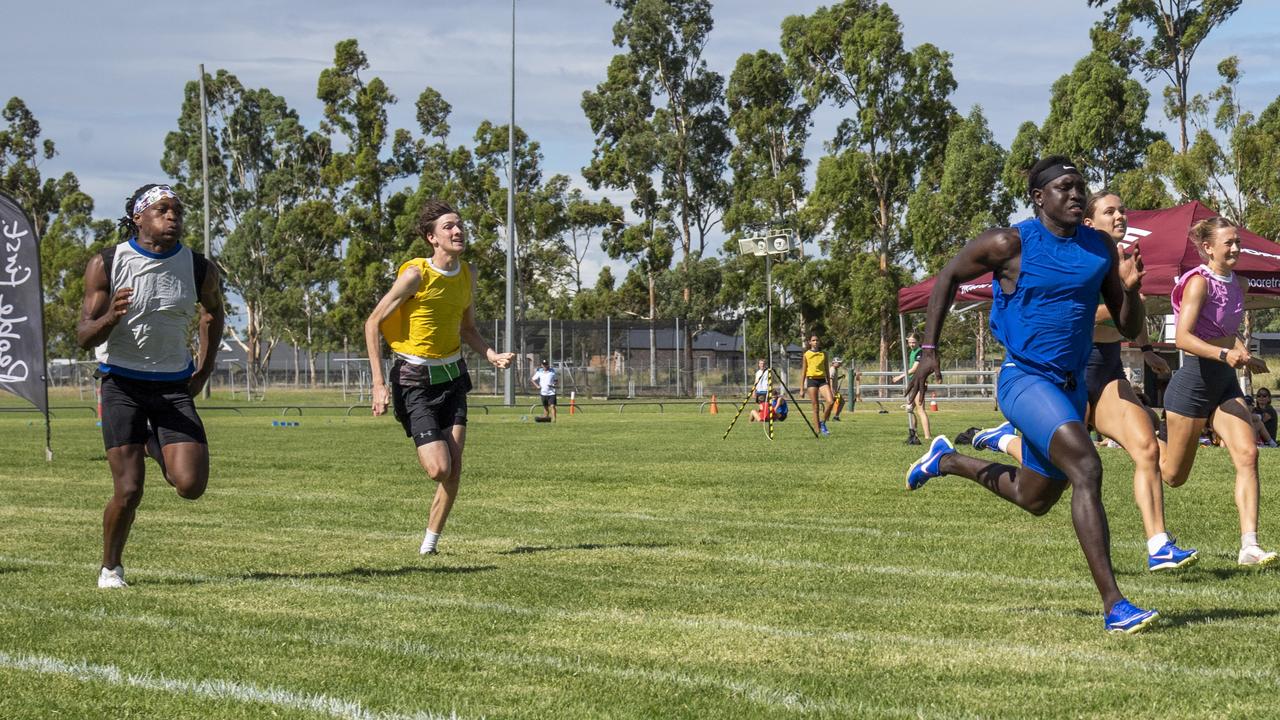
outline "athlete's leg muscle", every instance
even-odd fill
[[[1220,405],[1214,416],[1214,430],[1223,439],[1235,467],[1235,496],[1242,533],[1257,532],[1259,499],[1259,481],[1257,467],[1258,454],[1255,435],[1250,416],[1250,411],[1241,398],[1234,398]]]
[[[1069,422],[1058,428],[1050,442],[1050,457],[1053,463],[1065,473],[1072,487],[1071,508],[1073,525],[1096,586],[1101,595],[1107,612],[1122,597],[1115,580],[1110,557],[1109,529],[1101,494],[1102,468],[1098,453],[1083,423]]]
[[[1065,482],[1048,478],[1028,468],[990,462],[979,458],[953,453],[942,458],[940,468],[944,473],[959,475],[973,480],[998,496],[1037,516],[1046,514],[1057,501],[1066,487]]]
[[[144,464],[143,446],[139,444],[130,444],[107,449],[107,459],[112,473],[114,491],[103,513],[104,549],[102,562],[104,567],[113,568],[121,563],[122,553],[143,494]]]
[[[460,484],[460,475],[462,467],[462,455],[465,444],[466,425],[455,425],[446,429],[443,442],[430,443],[427,447],[443,447],[449,455],[449,472],[447,476],[439,480],[430,511],[428,529],[435,533],[442,533],[452,507],[457,498]]]
[[[167,479],[175,488],[179,496],[185,499],[194,500],[200,497],[206,489],[209,475],[209,461],[208,446],[202,443],[192,442],[181,442],[164,445],[162,449],[167,471]]]
[[[1101,433],[1119,443],[1133,459],[1135,465],[1133,487],[1134,498],[1142,516],[1146,538],[1165,532],[1164,518],[1163,493],[1159,469],[1159,448],[1148,411],[1138,400],[1130,384],[1124,380],[1114,380],[1104,388],[1095,407],[1091,408],[1094,427]]]
[[[1200,437],[1208,418],[1192,418],[1170,411],[1166,411],[1167,440],[1160,457],[1160,473],[1165,483],[1173,487],[1178,487],[1186,481],[1198,450]]]

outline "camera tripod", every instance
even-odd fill
[[[783,388],[797,412],[803,418],[816,440],[820,437],[792,392],[785,382],[771,365],[764,370],[768,379],[768,387],[773,387],[775,382]],[[756,392],[756,383],[752,383],[748,389],[748,393],[740,405],[722,439],[727,439],[746,406],[754,400]],[[772,441],[774,437],[774,420],[772,412],[766,412],[767,417],[761,419],[766,425],[766,435]]]

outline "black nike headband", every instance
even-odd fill
[[[1081,174],[1076,166],[1058,163],[1047,167],[1040,171],[1036,176],[1032,184],[1033,189],[1040,189],[1056,178],[1066,174]]]

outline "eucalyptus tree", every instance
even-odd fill
[[[574,295],[583,292],[582,273],[583,264],[594,240],[614,231],[624,224],[624,209],[605,198],[598,201],[590,201],[579,188],[573,188],[567,195],[565,230],[568,236],[567,248],[570,252],[569,259],[571,264],[569,281],[573,284]]]
[[[1007,225],[1014,206],[1014,191],[1000,181],[1008,153],[995,141],[981,108],[976,106],[950,132],[939,172],[923,178],[910,198],[907,213],[907,234],[911,239],[917,261],[930,273],[936,272],[970,240],[988,228]],[[968,334],[979,366],[984,362],[987,334],[985,313],[969,313],[956,326],[956,331]]]
[[[799,79],[805,99],[812,107],[826,101],[851,113],[838,126],[828,145],[831,154],[821,159],[809,208],[832,232],[832,260],[849,263],[857,252],[873,252],[877,261],[875,274],[858,281],[880,285],[876,307],[851,307],[852,315],[875,318],[881,369],[888,369],[890,338],[894,335],[893,304],[882,300],[896,292],[894,267],[910,250],[902,231],[907,201],[921,170],[941,155],[955,112],[948,98],[955,86],[949,54],[927,43],[908,50],[904,47],[900,20],[888,4],[869,0],[849,0],[815,10],[811,15],[786,17],[782,25],[782,48],[792,74]],[[863,269],[850,263],[850,272]]]
[[[1091,183],[1107,187],[1119,173],[1138,168],[1143,151],[1162,135],[1144,126],[1150,97],[1145,88],[1124,69],[1096,50],[1078,61],[1071,72],[1060,77],[1052,87],[1049,114],[1041,127],[1046,153],[1066,155],[1074,160]]]
[[[0,129],[0,190],[14,199],[30,216],[33,228],[38,235],[42,235],[52,216],[59,210],[60,194],[55,179],[43,179],[39,167],[42,161],[49,160],[57,155],[53,139],[43,138],[40,124],[22,99],[15,96],[6,103],[0,114],[6,125]]]
[[[605,80],[583,94],[582,107],[595,136],[592,160],[582,171],[592,189],[609,188],[625,191],[631,195],[630,208],[637,219],[604,238],[601,246],[611,258],[628,260],[644,279],[650,327],[650,385],[656,384],[656,331],[654,326],[657,316],[656,280],[658,275],[669,269],[674,252],[675,233],[668,211],[660,201],[660,192],[653,179],[659,165],[659,139],[650,120],[654,110],[652,91],[643,81],[635,59],[629,54],[617,54],[610,60]],[[622,287],[626,287],[634,275],[629,274]]]
[[[119,241],[116,224],[113,220],[94,220],[94,200],[82,191],[73,173],[66,173],[54,183],[55,196],[59,198],[59,206],[44,230],[40,240],[41,278],[44,301],[44,325],[46,348],[51,357],[73,358],[87,356],[77,343],[75,328],[79,317],[84,291],[84,270],[90,258],[104,247]]]
[[[1107,7],[1104,17],[1094,28],[1092,34],[1095,46],[1107,52],[1127,69],[1136,67],[1150,80],[1162,74],[1170,84],[1164,90],[1165,112],[1168,118],[1178,123],[1180,134],[1180,152],[1186,154],[1190,148],[1188,124],[1193,107],[1188,89],[1192,63],[1198,49],[1210,33],[1234,14],[1243,0],[1087,0],[1090,7]],[[1149,28],[1151,35],[1144,38],[1134,34],[1134,24]]]
[[[330,154],[321,178],[326,185],[338,189],[337,200],[348,224],[346,254],[338,284],[339,300],[332,314],[333,325],[345,336],[359,337],[363,322],[389,284],[395,252],[395,222],[385,206],[392,182],[417,172],[413,138],[406,130],[389,131],[387,108],[398,100],[378,76],[365,81],[360,74],[370,68],[368,59],[354,38],[336,43],[333,65],[321,71],[317,85],[317,98],[323,102],[322,130],[329,134],[339,134],[347,139],[345,148]]]
[[[244,308],[244,338],[233,327],[228,330],[245,351],[251,373],[259,379],[274,347],[289,329],[278,320],[284,316],[274,310],[286,286],[274,264],[291,249],[273,234],[283,215],[300,202],[320,200],[324,192],[321,175],[331,153],[327,137],[307,131],[286,100],[267,89],[246,89],[236,76],[221,69],[204,77],[210,117],[207,129],[202,120],[198,81],[187,82],[176,130],[167,134],[160,167],[175,180],[175,190],[190,200],[202,195],[201,138],[206,131],[209,138],[209,184],[211,240],[223,240],[217,258],[229,288],[239,296]],[[202,209],[200,203],[188,202],[187,244],[202,248]],[[311,283],[326,286],[337,278],[333,273],[307,280]]]
[[[730,148],[723,103],[724,77],[709,69],[703,55],[713,23],[710,0],[609,0],[622,14],[614,26],[613,45],[626,50],[639,81],[656,101],[648,121],[658,141],[655,154],[661,186],[661,196],[679,232],[682,254],[703,253],[707,234],[717,222],[728,189],[723,180],[726,158]]]
[[[106,244],[117,240],[114,223],[108,220],[94,220],[94,200],[82,191],[76,174],[68,172],[56,178],[44,178],[40,166],[57,155],[54,140],[45,137],[37,119],[21,98],[12,97],[0,113],[5,123],[0,129],[0,190],[14,199],[27,213],[40,240],[41,281],[44,303],[44,325],[47,352],[54,357],[85,357],[75,338],[75,328],[83,298],[83,271],[91,255]],[[110,207],[113,212],[124,208]]]
[[[1241,150],[1252,161],[1242,164],[1242,182],[1248,189],[1247,194],[1245,220],[1250,229],[1280,243],[1280,172],[1276,172],[1280,165],[1280,96],[1263,110],[1238,140]]]

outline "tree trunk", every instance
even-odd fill
[[[649,343],[650,354],[649,371],[649,383],[650,387],[656,387],[656,359],[657,355],[656,350],[656,299],[655,278],[653,272],[648,272],[649,294],[649,320],[650,324]]]
[[[892,322],[891,314],[887,308],[882,308],[880,313],[879,362],[879,371],[884,373],[889,371],[889,340]],[[888,256],[887,251],[882,249],[879,255],[879,269],[882,283],[887,283]]]

